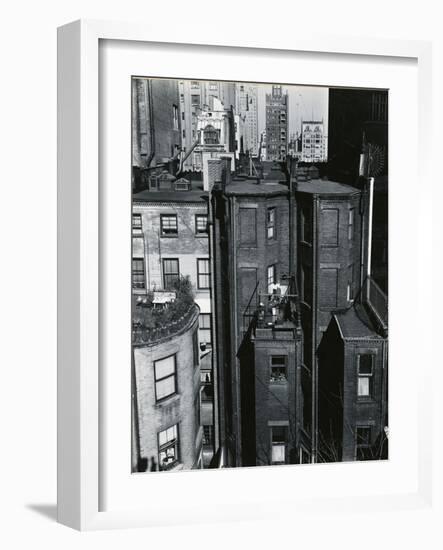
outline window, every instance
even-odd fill
[[[191,95],[191,104],[195,106],[198,105],[199,107],[200,103],[200,95]]]
[[[200,313],[199,318],[199,330],[200,342],[206,344],[206,346],[211,345],[211,313]]]
[[[160,470],[166,470],[170,468],[179,461],[179,448],[178,425],[176,424],[158,433],[159,461]]]
[[[195,231],[196,235],[207,235],[208,232],[207,227],[207,221],[208,219],[206,215],[201,215],[197,214],[196,216],[195,214]]]
[[[173,111],[173,126],[174,130],[178,130],[178,106],[174,104],[172,107]]]
[[[274,383],[283,382],[287,382],[287,356],[271,356],[271,363],[270,382]]]
[[[163,275],[164,289],[168,289],[172,287],[175,282],[179,280],[180,275],[179,270],[179,259],[163,259]]]
[[[373,393],[373,366],[374,354],[360,354],[357,356],[358,366],[358,398],[371,398]]]
[[[145,288],[145,279],[144,262],[144,258],[133,258],[132,263],[132,284],[133,288]]]
[[[185,113],[183,110],[181,114],[182,115],[182,119],[184,122],[185,118]]]
[[[276,266],[274,263],[273,265],[267,267],[267,283],[268,293],[271,294],[273,293],[273,286],[276,282]]]
[[[176,359],[174,354],[170,356],[154,362],[155,387],[156,401],[160,401],[176,393]]]
[[[272,453],[271,464],[286,464],[286,454],[287,432],[287,426],[273,426],[271,429]]]
[[[198,289],[210,289],[210,270],[209,259],[197,259],[197,277]]]
[[[203,428],[203,445],[211,446],[213,445],[213,441],[214,435],[213,426],[209,425],[204,425]]]
[[[182,131],[182,137],[185,138],[186,138],[186,132],[184,128]]]
[[[133,214],[132,217],[132,230],[133,234],[141,234],[142,232],[142,221],[141,214]]]
[[[207,125],[204,130],[203,133],[204,144],[218,144],[219,142],[219,134],[217,130],[211,125]]]
[[[267,238],[270,239],[274,239],[275,237],[275,208],[268,208],[267,211]]]
[[[352,208],[349,210],[348,217],[348,240],[353,240],[354,236],[354,220],[355,210],[356,209]]]
[[[161,236],[176,236],[178,233],[177,215],[173,214],[165,214],[161,216]]]

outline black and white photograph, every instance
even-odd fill
[[[132,103],[132,228],[127,230],[132,239],[132,356],[127,368],[132,368],[132,473],[383,460],[388,460],[388,90],[291,84],[167,79],[141,75],[131,77]]]

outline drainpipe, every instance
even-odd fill
[[[152,87],[152,83],[150,79],[148,79],[147,84],[147,92],[148,106],[150,134],[150,139],[151,151],[148,158],[146,162],[146,168],[149,168],[155,155],[155,130],[153,120],[153,108]]]
[[[368,181],[368,213],[367,246],[367,255],[366,276],[369,280],[371,273],[372,244],[372,236],[373,214],[373,204],[374,182],[374,178],[369,176]],[[368,283],[367,288],[367,298],[369,301],[369,293],[370,289]]]

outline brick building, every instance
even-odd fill
[[[333,181],[314,180],[299,183],[296,196],[298,213],[298,274],[304,342],[304,363],[307,375],[302,382],[307,396],[307,385],[311,384],[311,414],[305,409],[305,428],[311,435],[313,460],[324,460],[329,456],[325,449],[326,440],[331,450],[340,442],[340,460],[352,460],[361,455],[355,455],[355,435],[360,428],[373,426],[371,438],[380,436],[386,421],[381,411],[386,410],[387,334],[384,318],[387,311],[386,298],[370,278],[366,278],[368,257],[368,207],[367,192]],[[369,392],[367,386],[370,382],[372,390],[366,396],[358,392]],[[361,385],[366,372],[365,390]],[[384,311],[380,313],[380,303]]]
[[[194,299],[198,306],[198,336],[202,365],[200,382],[201,390],[201,415],[203,446],[203,462],[206,467],[212,458],[214,443],[214,395],[212,382],[216,366],[212,364],[212,326],[210,290],[211,284],[207,219],[208,215],[208,196],[199,183],[192,184],[183,178],[177,180],[169,174],[162,174],[160,178],[150,178],[150,188],[133,195],[133,226],[132,230],[133,294],[142,297],[146,296],[149,291],[168,291],[180,277],[188,277],[193,287]]]
[[[285,158],[287,154],[289,137],[288,126],[288,120],[289,116],[288,109],[288,93],[283,93],[282,86],[272,85],[272,94],[266,94],[266,158],[271,161],[276,160],[281,160]]]
[[[181,276],[189,276],[195,292],[195,300],[199,306],[201,327],[200,336],[201,343],[211,345],[210,316],[211,307],[210,298],[210,284],[209,251],[207,221],[207,195],[198,184],[191,184],[186,180],[175,180],[167,177],[165,185],[158,189],[148,189],[133,195],[133,271],[135,275],[133,292],[137,294],[145,294],[147,290],[167,290],[173,282]]]
[[[162,167],[175,160],[177,163],[181,150],[181,127],[179,94],[177,81],[169,79],[151,79],[138,77],[132,79],[132,158],[133,190],[137,191],[146,187],[149,174],[158,167]]]
[[[232,180],[225,169],[223,182],[213,188],[211,203],[211,251],[214,274],[214,300],[215,306],[218,374],[219,416],[220,435],[218,443],[224,454],[223,462],[230,466],[276,464],[300,461],[300,428],[303,399],[300,393],[300,368],[302,353],[302,335],[295,313],[297,299],[290,271],[290,207],[288,188],[277,181],[260,182],[251,178],[236,178]]]

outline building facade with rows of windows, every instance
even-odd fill
[[[203,452],[203,465],[207,467],[214,453],[214,425],[213,356],[211,302],[211,276],[209,254],[208,231],[207,193],[198,184],[185,186],[176,191],[177,185],[171,180],[170,189],[145,190],[133,195],[132,232],[132,275],[133,295],[142,301],[149,292],[163,294],[174,289],[177,282],[183,277],[189,277],[195,302],[198,306],[197,330],[199,351],[201,358],[201,371],[199,380],[201,397],[199,402],[202,430]]]
[[[186,191],[173,191],[167,192],[146,190],[134,195],[133,200],[132,231],[133,293],[142,295],[148,291],[167,290],[182,276],[189,276],[195,295],[195,300],[200,309],[199,323],[201,327],[200,332],[200,343],[208,348],[211,344],[211,317],[210,292],[211,280],[209,254],[206,194],[202,189],[194,189]]]
[[[236,466],[378,459],[387,457],[387,298],[370,276],[369,191],[327,180],[292,177],[285,186],[281,180],[259,180],[237,177],[232,180],[225,169],[223,181],[212,190],[211,213],[213,220],[212,241],[216,322],[218,380],[220,407],[220,445],[225,455],[225,463]]]

